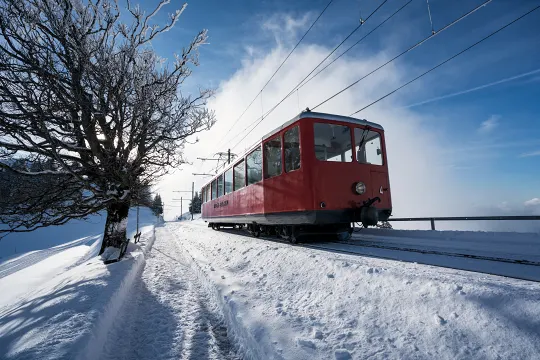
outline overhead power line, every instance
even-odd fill
[[[247,111],[255,101],[261,94],[262,92],[289,58],[303,40],[325,12],[334,0],[330,0],[328,3],[311,25],[296,44],[272,75],[261,89],[249,104],[246,108],[229,129],[222,139],[223,139],[229,134],[230,130],[234,127]],[[218,147],[222,144],[220,143]]]
[[[417,80],[427,74],[436,69],[460,55],[493,36],[516,22],[522,19],[526,16],[539,9],[540,5],[539,5],[522,15],[503,26],[488,35],[466,48],[449,58],[433,67],[411,80],[392,91],[369,104],[351,114],[350,116],[354,115],[362,111],[380,101],[398,91],[404,87]]]
[[[236,144],[231,148],[234,148],[250,134],[254,129],[256,127],[282,103],[293,94],[293,93],[301,88],[326,69],[337,60],[357,45],[404,8],[413,1],[410,0],[404,5],[388,17],[368,33],[342,53],[309,79],[307,78],[321,65],[347,40],[370,18],[389,0],[385,0],[365,19],[362,20],[360,25],[357,26],[321,61],[283,98],[266,113],[259,117],[256,122],[249,125],[232,138],[231,141],[233,140],[245,131],[252,127],[252,129]]]
[[[361,81],[379,70],[397,59],[413,50],[454,25],[488,4],[494,0],[486,0],[485,2],[479,5],[463,15],[449,23],[440,29],[436,31],[429,36],[421,40],[415,44],[386,62],[352,83],[331,96],[326,99],[315,106],[311,108],[313,110],[317,108],[326,103],[350,88],[357,84]]]
[[[383,21],[363,37],[353,44],[342,53],[334,59],[328,64],[320,70],[314,75],[306,81],[300,85],[297,89],[301,89],[303,87],[322,72],[325,70],[348,52],[375,31],[381,26],[402,10],[413,1],[410,0]]]

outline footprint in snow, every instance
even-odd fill
[[[316,330],[315,332],[314,330],[313,337],[316,339],[323,339],[323,334],[321,330]]]
[[[334,274],[330,273],[328,273],[327,276],[329,278],[334,278]]]
[[[315,343],[309,340],[299,338],[298,340],[297,338],[297,343],[302,347],[307,348],[316,349],[316,347]]]
[[[220,278],[225,279],[225,276],[223,275],[220,276],[222,277]]]
[[[445,325],[447,322],[447,320],[446,320],[442,317],[440,315],[436,315],[436,320],[439,325]]]
[[[344,349],[336,349],[334,353],[335,357],[336,360],[347,360],[352,359],[352,357],[348,350]]]

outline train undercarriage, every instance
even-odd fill
[[[345,240],[351,237],[354,230],[354,223],[335,224],[327,225],[263,225],[255,223],[247,224],[219,223],[210,223],[208,226],[215,230],[225,229],[225,228],[245,230],[254,237],[275,237],[284,239],[294,244],[306,241],[309,237],[309,241],[326,240],[332,239]]]

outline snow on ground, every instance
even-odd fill
[[[36,231],[32,242],[26,234],[21,241],[26,249],[40,249],[9,257],[5,257],[0,265],[0,359],[45,359],[74,358],[76,354],[92,354],[87,348],[88,343],[100,343],[99,334],[93,333],[109,325],[104,318],[105,314],[120,303],[127,286],[126,280],[138,273],[144,263],[143,252],[148,242],[152,240],[155,218],[148,209],[141,209],[141,243],[129,244],[127,257],[119,263],[105,265],[96,255],[99,250],[103,227],[99,225],[77,227],[72,224],[58,227],[54,230],[44,229]],[[136,224],[130,212],[129,235],[134,233]],[[13,241],[21,234],[14,234],[4,238]],[[48,248],[43,248],[43,244],[61,244]],[[55,234],[58,238],[49,238],[47,234]],[[86,233],[97,233],[97,235],[80,236]]]
[[[230,330],[239,336],[238,341],[267,359],[540,359],[540,287],[539,283],[417,264],[333,253],[252,238],[237,232],[218,232],[208,229],[203,221],[168,223],[160,235],[169,241],[176,241],[193,260],[192,268],[200,268],[200,280],[216,290],[222,300],[222,307]]]
[[[239,359],[227,334],[227,328],[218,304],[206,290],[190,267],[179,247],[164,228],[156,228],[156,240],[148,257],[141,278],[135,283],[125,307],[116,320],[114,328],[106,336],[108,340],[99,359],[170,359],[174,358],[187,359]]]

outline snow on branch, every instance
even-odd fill
[[[109,0],[38,0],[25,2],[4,0],[0,4],[0,191],[0,221],[15,229],[61,224],[65,219],[83,217],[122,202],[131,202],[142,189],[172,168],[184,163],[182,150],[189,137],[208,129],[215,123],[214,113],[206,108],[213,91],[204,89],[192,97],[181,95],[180,86],[198,64],[198,47],[207,42],[207,30],[201,30],[186,47],[182,48],[169,67],[146,43],[175,26],[187,4],[174,11],[162,27],[150,23],[170,0],[162,0],[147,16],[129,0],[125,15],[121,14],[117,2]],[[123,22],[126,18],[126,14],[132,22]]]

